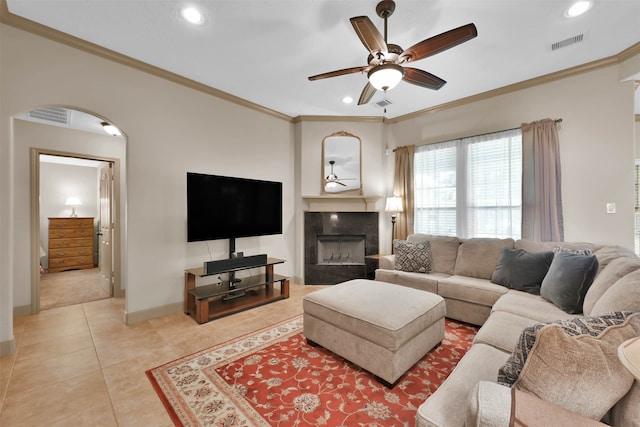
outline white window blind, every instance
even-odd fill
[[[521,238],[521,190],[522,168],[522,146],[520,129],[506,131],[416,147],[414,170],[415,199],[414,232],[465,237],[476,237]]]

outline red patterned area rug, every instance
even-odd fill
[[[471,345],[478,328],[446,320],[445,337],[441,344],[411,368],[393,389],[385,388],[369,373],[324,349],[308,345],[302,333],[302,315],[248,335],[170,362],[146,372],[154,387],[177,426],[374,426],[391,426],[414,425],[417,408],[429,397],[446,378]]]

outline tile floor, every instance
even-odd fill
[[[14,328],[17,350],[13,355],[0,358],[0,426],[173,426],[172,422],[146,376],[145,371],[169,361],[302,313],[302,296],[321,287],[292,284],[289,299],[259,307],[200,325],[182,312],[130,325],[123,324],[124,299],[109,299],[43,311],[39,314],[15,318]]]

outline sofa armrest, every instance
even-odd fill
[[[393,270],[395,269],[395,255],[384,255],[386,256],[382,256],[378,259],[379,263],[378,268],[382,269]]]
[[[467,407],[466,427],[509,427],[511,401],[511,392],[510,388],[488,381],[479,381],[471,391],[469,395],[469,401]]]
[[[475,427],[523,426],[532,427],[576,426],[584,427],[607,426],[602,423],[588,418],[560,407],[550,402],[541,399],[534,395],[519,390],[513,389],[488,381],[480,381],[470,393],[467,409],[466,427]]]

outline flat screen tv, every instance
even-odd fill
[[[188,242],[278,234],[282,234],[282,182],[276,182],[187,172],[187,238]]]

